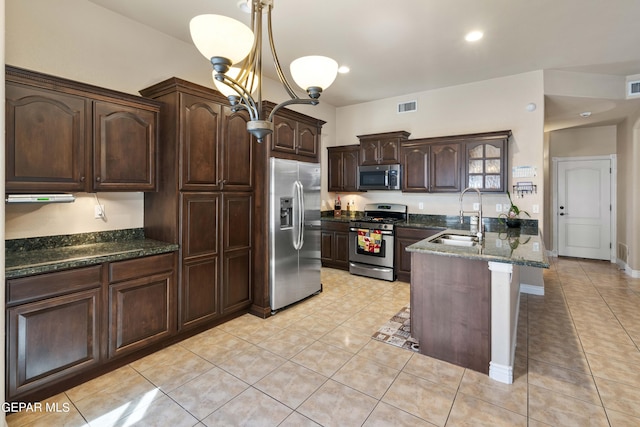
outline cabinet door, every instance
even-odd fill
[[[430,163],[429,159],[430,151],[430,144],[417,144],[415,145],[403,146],[402,151],[403,160],[402,181],[402,191],[407,192],[425,192],[429,191],[429,171]]]
[[[247,130],[246,125],[249,119],[248,113],[244,111],[233,113],[229,107],[224,107],[224,115],[222,137],[223,144],[221,156],[223,161],[219,168],[222,170],[222,186],[223,190],[244,191],[251,191],[253,187],[253,145],[256,141]]]
[[[165,254],[111,263],[109,267],[110,277],[108,311],[109,326],[108,337],[108,354],[110,358],[129,353],[166,338],[174,333],[176,326],[175,287],[175,253]]]
[[[182,274],[179,291],[180,301],[179,310],[180,328],[188,328],[205,322],[218,316],[220,312],[219,291],[220,263],[219,213],[221,202],[221,193],[182,193]]]
[[[328,150],[328,191],[333,192],[339,191],[343,191],[343,153],[344,152],[330,148]]]
[[[450,143],[448,144],[432,144],[430,150],[430,182],[429,191],[434,192],[457,192],[461,191],[461,177],[460,160],[461,156],[460,149],[460,143]]]
[[[157,190],[156,175],[157,128],[157,113],[112,103],[98,101],[94,102],[93,173],[93,189],[97,191],[153,191]]]
[[[379,155],[378,164],[395,164],[399,162],[400,154],[400,145],[398,139],[394,138],[395,139],[386,139],[379,142]]]
[[[323,263],[327,262],[331,263],[334,259],[333,248],[334,250],[334,232],[330,231],[324,231],[324,229],[321,233],[321,259]]]
[[[488,142],[467,142],[465,145],[466,156],[465,175],[466,186],[479,189],[483,192],[502,192],[506,191],[506,182],[507,178],[506,163],[506,140],[500,140]]]
[[[223,219],[222,223],[223,247],[222,296],[222,314],[230,313],[249,306],[252,300],[251,290],[252,286],[252,250],[253,198],[250,193],[224,193],[222,198],[223,204]]]
[[[335,256],[334,261],[340,266],[348,270],[349,252],[349,232],[335,232],[334,239],[334,252]]]
[[[359,154],[360,161],[360,165],[377,165],[379,161],[379,150],[380,146],[378,140],[361,140],[360,145],[360,156]]]
[[[399,227],[396,228],[395,251],[395,261],[397,272],[397,279],[403,281],[410,282],[411,276],[411,253],[406,251],[406,248],[411,245],[431,236],[441,231],[440,229],[433,229],[413,228]]]
[[[220,171],[218,169],[220,150],[219,144],[221,121],[221,105],[202,98],[188,94],[180,93],[181,102],[180,109],[181,136],[180,163],[181,168],[180,181],[180,189],[185,190],[200,190],[211,191],[220,189],[220,184],[222,180]]]
[[[82,98],[43,89],[31,88],[8,82],[6,88],[6,192],[28,191],[35,192],[58,191],[84,191],[87,174],[85,167],[85,143],[87,139],[87,101]]]
[[[98,365],[100,361],[100,335],[99,331],[100,305],[100,288],[93,289],[16,306],[7,310],[8,398],[14,399],[22,394],[26,393],[80,373],[88,368]]]
[[[357,191],[357,180],[359,157],[359,151],[355,145],[354,148],[343,152],[342,171],[342,185],[343,191]]]
[[[296,143],[297,123],[295,120],[275,115],[273,120],[274,126],[274,131],[271,140],[271,150],[279,152],[294,154],[296,153]]]
[[[298,155],[310,157],[315,161],[318,155],[318,148],[319,144],[318,137],[318,128],[298,121],[298,123],[296,146],[296,152]]]

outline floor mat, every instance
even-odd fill
[[[376,332],[372,336],[372,338],[395,346],[418,352],[419,350],[419,346],[418,341],[410,336],[410,307],[406,306],[399,312],[395,315]]]

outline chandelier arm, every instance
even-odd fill
[[[304,99],[296,97],[297,98],[287,100],[280,103],[276,105],[270,113],[269,118],[268,116],[268,121],[272,122],[274,116],[278,110],[289,105],[298,104],[310,105],[314,105],[314,106],[319,104],[319,99]]]
[[[275,46],[273,38],[272,26],[272,22],[271,15],[272,7],[270,4],[269,7],[267,16],[268,28],[268,34],[269,42],[275,67],[279,78],[290,98],[295,99],[300,99],[297,95],[288,81],[280,65]]]
[[[259,110],[254,100],[251,95],[244,86],[240,84],[235,80],[225,74],[222,74],[224,80],[219,80],[224,84],[234,90],[240,97],[245,104],[243,108],[247,110],[250,114],[251,120],[259,120]]]

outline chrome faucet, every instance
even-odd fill
[[[464,213],[473,213],[477,214],[479,218],[478,231],[481,234],[478,236],[481,240],[484,233],[484,230],[482,214],[482,196],[480,191],[476,188],[468,187],[463,190],[460,195],[459,202],[460,200],[460,224],[464,224]],[[478,196],[479,209],[476,211],[463,211],[463,197],[466,192],[471,190],[475,190],[477,192]]]

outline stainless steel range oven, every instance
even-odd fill
[[[367,204],[364,211],[365,217],[350,222],[349,233],[349,272],[353,274],[391,281],[396,280],[395,255],[395,224],[400,221],[406,220],[407,214],[407,206],[398,204]]]

